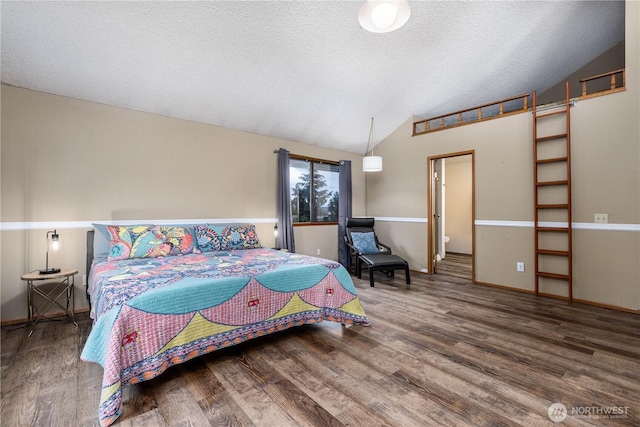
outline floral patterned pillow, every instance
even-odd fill
[[[226,227],[222,232],[222,241],[221,245],[223,250],[250,249],[254,249],[262,247],[253,224],[248,224],[246,225],[237,225]]]
[[[112,261],[133,258],[156,257],[188,254],[194,252],[194,239],[191,228],[185,227],[141,225],[139,226],[108,226],[108,230],[111,238],[108,260]]]
[[[152,257],[163,256],[173,256],[194,253],[194,235],[191,227],[169,226],[157,226],[153,229],[157,238],[163,242],[154,248],[151,249],[148,256]]]
[[[135,225],[133,226],[108,226],[107,229],[110,236],[110,247],[107,259],[111,261],[142,257],[146,252],[147,247],[157,244],[155,235],[152,225]]]
[[[197,244],[197,252],[209,252],[222,250],[222,232],[226,227],[222,226],[206,225],[198,225],[194,227],[194,231]]]

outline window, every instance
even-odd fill
[[[339,167],[337,163],[315,159],[300,158],[292,155],[290,159],[290,182],[293,223],[329,223],[338,221]]]

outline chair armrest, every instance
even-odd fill
[[[357,248],[350,243],[345,239],[345,243],[348,248],[349,248],[351,253],[354,255],[359,255],[359,252]]]
[[[389,252],[390,255],[392,251],[390,247],[382,243],[378,242],[379,250],[380,248],[381,252]],[[384,251],[383,249],[384,247]]]

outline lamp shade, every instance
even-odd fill
[[[363,172],[375,172],[382,171],[382,157],[378,156],[375,156],[367,156],[363,157]]]
[[[52,238],[50,246],[50,250],[54,252],[57,252],[60,248],[61,244],[59,238],[59,236],[55,230],[51,237]]]
[[[358,19],[361,26],[370,32],[379,33],[384,33],[393,31],[403,26],[408,20],[410,16],[410,6],[406,0],[367,0],[361,7],[358,14]]]

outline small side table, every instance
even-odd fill
[[[75,276],[79,270],[67,269],[62,269],[59,273],[49,274],[41,274],[37,271],[20,276],[22,280],[27,282],[28,314],[28,321],[31,328],[29,336],[33,333],[34,327],[43,317],[50,308],[55,305],[63,309],[66,315],[71,317],[73,323],[77,326],[74,316],[74,311],[75,307],[74,300]],[[48,291],[42,289],[33,282],[45,281],[53,287]],[[34,293],[42,297],[42,301],[36,306],[34,300]],[[66,294],[66,303],[63,307],[64,301],[58,301]],[[68,309],[71,302],[71,310]],[[53,283],[54,280],[58,282]]]

